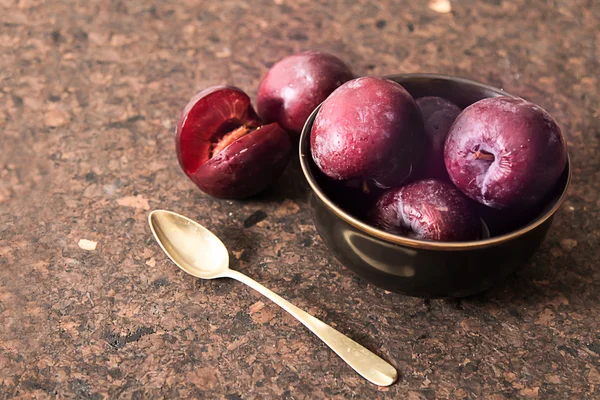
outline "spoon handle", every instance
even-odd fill
[[[293,316],[317,336],[358,373],[366,379],[375,384],[381,386],[388,386],[395,382],[397,378],[397,371],[388,363],[367,349],[318,319],[305,312],[257,282],[243,274],[234,270],[228,270],[223,276],[237,280],[249,286],[271,300]]]

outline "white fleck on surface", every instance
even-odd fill
[[[117,203],[122,206],[126,206],[145,210],[149,210],[150,208],[148,200],[139,195],[137,196],[128,196],[117,199]]]
[[[78,245],[81,249],[89,251],[93,251],[95,250],[97,246],[97,242],[85,239],[80,239],[78,243]]]
[[[231,49],[227,48],[229,47],[225,47],[220,51],[215,53],[215,56],[220,59],[224,58],[228,58],[231,57],[232,54]]]
[[[260,301],[258,301],[250,306],[249,309],[249,313],[252,314],[258,312],[264,308],[265,304],[264,302]]]
[[[60,127],[66,125],[68,122],[68,118],[66,114],[58,110],[54,109],[47,112],[44,116],[44,122],[47,127]]]
[[[152,172],[158,171],[166,168],[166,165],[156,161],[152,161],[147,167],[148,170]]]
[[[576,240],[569,238],[567,238],[560,241],[560,246],[564,251],[568,252],[570,251],[578,245],[578,243]]]
[[[107,184],[103,186],[103,189],[104,193],[110,196],[114,195],[116,193],[117,189],[116,185],[114,184]]]
[[[439,13],[449,13],[452,11],[451,4],[449,0],[430,0],[428,6],[430,9]]]

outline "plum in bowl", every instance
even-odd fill
[[[459,242],[429,241],[393,233],[376,228],[359,212],[364,208],[365,196],[359,196],[360,184],[341,183],[326,176],[315,163],[311,151],[311,131],[320,106],[309,117],[303,129],[300,139],[300,161],[303,172],[312,190],[310,205],[315,226],[326,245],[340,262],[359,276],[386,290],[418,297],[435,298],[453,298],[469,296],[483,291],[501,282],[529,259],[543,241],[552,223],[553,216],[564,200],[570,180],[570,163],[568,159],[555,187],[546,195],[541,203],[525,217],[517,211],[513,217],[505,212],[499,219],[491,208],[489,222],[510,223],[516,221],[510,228],[489,226],[492,237],[482,235],[483,239]],[[432,74],[391,75],[385,78],[400,84],[416,99],[428,96],[437,96],[448,100],[463,109],[483,99],[504,96],[515,97],[498,88],[461,78]],[[375,188],[372,202],[379,193]]]

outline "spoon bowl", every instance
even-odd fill
[[[209,230],[187,217],[165,210],[154,210],[149,215],[149,224],[152,231],[162,249],[177,266],[189,274],[202,279],[213,279],[221,277],[229,268],[229,254],[223,242]]]
[[[227,249],[220,239],[203,226],[188,218],[173,212],[162,210],[156,210],[151,212],[148,218],[150,227],[154,236],[162,249],[177,266],[184,271],[196,277],[204,279],[232,278],[244,283],[273,301],[293,316],[316,335],[357,372],[371,382],[380,386],[389,386],[397,379],[397,372],[394,367],[367,349],[318,319],[305,312],[273,292],[240,272],[229,269],[229,257]]]

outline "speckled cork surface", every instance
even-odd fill
[[[443,1],[332,1],[324,6],[312,1],[82,1],[0,0],[0,398],[109,398],[326,399],[349,398],[461,399],[488,398],[592,399],[600,397],[600,118],[600,2],[593,0],[518,0],[452,1],[450,13]],[[568,138],[573,166],[573,185],[544,244],[530,263],[504,284],[481,295],[458,302],[422,300],[384,292],[353,276],[331,256],[315,232],[307,205],[308,190],[295,159],[277,186],[257,198],[243,202],[218,201],[201,194],[179,169],[174,152],[173,131],[178,113],[196,91],[212,84],[233,83],[254,96],[261,77],[278,58],[303,49],[327,50],[347,61],[357,74],[436,72],[462,76],[499,86],[544,106],[560,123]],[[362,379],[301,325],[251,289],[229,280],[203,282],[183,274],[166,258],[152,238],[146,222],[148,211],[157,208],[171,209],[200,221],[220,236],[230,249],[233,267],[243,271],[390,361],[401,373],[397,384],[380,389]]]

